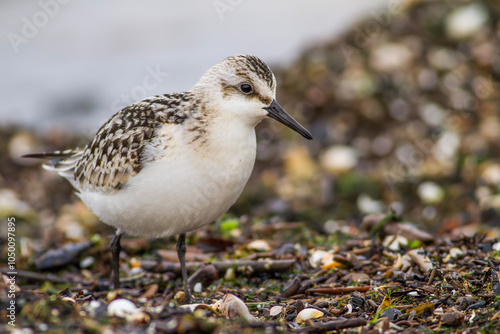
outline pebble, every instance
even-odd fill
[[[442,320],[443,325],[456,327],[460,325],[463,321],[465,316],[464,313],[456,311],[450,311],[445,313],[442,317],[441,322]]]
[[[370,56],[370,63],[373,68],[378,71],[387,72],[406,69],[411,63],[413,58],[413,54],[411,50],[406,45],[399,43],[387,43],[379,46],[375,48],[372,52]]]
[[[428,181],[420,184],[417,190],[419,196],[422,201],[427,204],[436,204],[441,202],[444,198],[444,190],[437,184],[433,182]]]
[[[346,146],[332,146],[324,151],[320,158],[322,167],[332,174],[337,174],[349,171],[353,169],[357,165],[358,161],[357,153],[353,148]]]
[[[478,3],[474,3],[459,8],[455,10],[446,18],[445,25],[447,35],[451,38],[456,39],[462,39],[474,36],[476,34],[485,26],[488,21],[488,13],[484,6]]]

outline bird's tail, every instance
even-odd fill
[[[71,150],[48,152],[50,153],[40,153],[28,154],[21,156],[24,158],[34,158],[48,160],[48,163],[43,165],[44,169],[57,172],[60,175],[71,181],[74,180],[74,172],[79,160],[83,153],[83,149],[71,149]]]

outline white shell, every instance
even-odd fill
[[[499,251],[500,251],[500,242],[495,243],[492,247],[494,249],[492,250]]]
[[[273,306],[270,310],[270,316],[275,316],[281,314],[283,310],[283,306],[276,305],[278,306]]]
[[[310,265],[314,268],[319,267],[317,266],[322,265],[324,266],[332,263],[333,261],[333,254],[330,253],[323,250],[315,250],[311,255],[309,259],[309,261]]]
[[[226,294],[219,300],[212,305],[213,311],[220,313],[224,316],[228,318],[242,317],[243,318],[250,322],[255,322],[258,320],[249,312],[248,308],[244,302],[233,294]]]
[[[312,319],[316,319],[321,317],[325,314],[323,312],[316,309],[310,308],[305,308],[298,314],[295,320],[295,322],[299,324],[303,323],[308,320]]]
[[[108,305],[107,312],[109,316],[115,316],[123,318],[125,318],[130,315],[141,312],[139,310],[133,302],[127,299],[120,298],[122,299],[116,299],[114,300]]]
[[[203,287],[201,282],[199,282],[195,284],[193,288],[193,292],[197,293],[201,293],[202,291],[202,289]]]
[[[403,236],[399,235],[396,236],[392,235],[388,235],[390,236],[386,236],[383,242],[383,245],[393,251],[398,251],[402,248],[399,246],[407,246],[409,242],[407,238]]]

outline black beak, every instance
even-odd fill
[[[301,125],[291,116],[274,100],[268,107],[264,107],[265,110],[268,111],[268,116],[278,121],[283,124],[302,135],[305,138],[311,140],[313,138],[310,132]]]

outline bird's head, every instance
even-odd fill
[[[217,96],[212,101],[217,104],[216,109],[223,113],[225,117],[237,118],[253,127],[267,116],[278,121],[297,132],[307,139],[312,139],[312,135],[281,107],[276,101],[276,79],[269,67],[257,57],[249,55],[238,55],[227,58],[207,71],[193,89],[210,91],[210,96]]]

